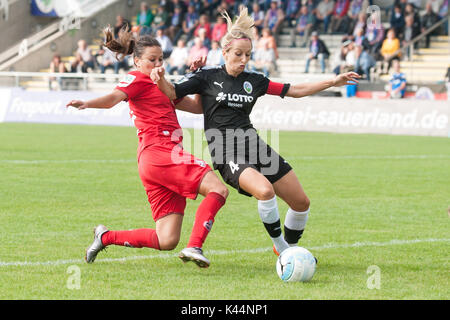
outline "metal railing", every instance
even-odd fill
[[[79,85],[78,90],[85,90],[87,91],[92,89],[92,83],[100,84],[104,81],[110,81],[111,84],[117,81],[125,76],[125,74],[111,74],[107,73],[103,74],[99,73],[57,73],[35,72],[0,72],[0,87],[2,84],[7,86],[22,87],[24,79],[34,79],[39,78],[42,82],[43,88],[51,81],[56,81],[56,79],[60,79],[70,81],[74,81]],[[171,75],[166,75],[166,78],[172,81],[176,81],[181,78],[181,76]],[[4,80],[9,78],[11,79],[9,82]]]
[[[431,27],[414,38],[399,49],[403,53],[408,53],[409,50],[409,55],[408,57],[410,61],[411,61],[414,54],[414,48],[416,44],[441,26],[447,21],[448,23],[450,20],[450,12],[449,12],[446,17],[445,17],[441,19]],[[450,35],[450,23],[449,26],[448,35]],[[449,38],[449,48],[450,46],[450,36]]]

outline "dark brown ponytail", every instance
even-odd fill
[[[110,26],[106,28],[105,27],[104,31],[105,39],[104,46],[116,53],[116,57],[121,61],[125,56],[133,54],[140,59],[146,47],[151,47],[156,46],[161,47],[160,43],[154,38],[150,36],[144,36],[137,39],[134,37],[132,32],[130,32],[128,27],[124,26],[119,33],[118,37],[119,38],[115,39],[114,34]]]

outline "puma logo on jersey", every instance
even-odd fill
[[[219,83],[217,82],[215,82],[213,83],[223,89],[223,82]]]

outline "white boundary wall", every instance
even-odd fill
[[[313,97],[298,99],[288,98],[282,99],[278,97],[266,95],[258,100],[251,115],[251,120],[257,129],[264,129],[285,131],[305,131],[347,133],[362,133],[408,135],[450,137],[450,105],[448,101],[436,101],[411,99],[399,100],[380,100],[349,98],[325,98]],[[82,91],[60,91],[38,92],[28,91],[18,88],[2,88],[0,92],[0,122],[15,122],[100,125],[132,126],[127,103],[122,103],[109,110],[92,109],[79,111],[73,108],[65,108],[66,104],[71,100],[76,99],[86,100],[101,96],[103,93]],[[180,124],[183,128],[203,128],[203,116],[177,111]]]

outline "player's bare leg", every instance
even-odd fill
[[[172,213],[161,218],[156,221],[156,232],[158,236],[160,250],[171,250],[175,249],[179,242],[182,226],[183,218],[183,214]]]

